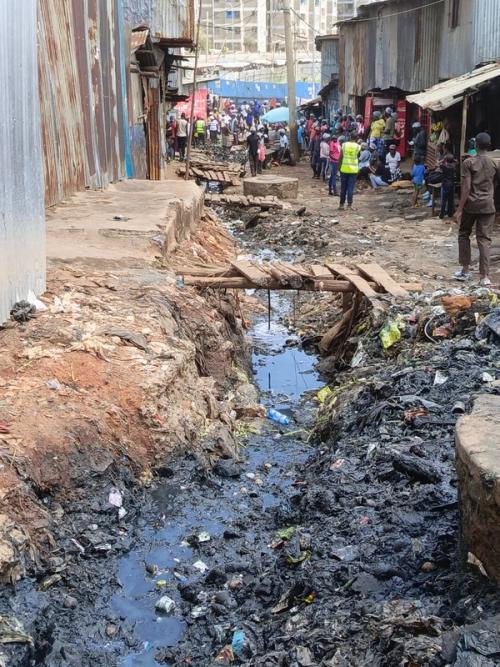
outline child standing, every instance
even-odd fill
[[[414,163],[411,174],[412,176],[412,181],[414,188],[414,198],[413,207],[419,207],[419,197],[424,188],[425,182],[425,166],[421,157],[416,155],[414,159]]]
[[[452,154],[448,153],[445,157],[441,165],[442,178],[441,201],[440,219],[444,219],[446,213],[450,219],[452,218],[454,213],[454,197],[456,168],[456,162]]]
[[[338,196],[336,187],[337,183],[337,179],[338,165],[340,157],[340,145],[337,136],[333,136],[330,142],[329,149],[329,162],[330,166],[329,189],[329,195]]]

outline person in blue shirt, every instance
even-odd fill
[[[425,173],[426,169],[422,159],[419,155],[415,155],[414,160],[414,164],[412,168],[411,176],[414,189],[414,198],[413,207],[419,207],[419,197],[424,189],[425,185]]]
[[[298,127],[297,132],[297,136],[300,154],[303,154],[304,148],[304,142],[305,132],[304,123],[302,120]]]

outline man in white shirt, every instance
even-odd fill
[[[210,139],[211,143],[217,143],[218,139],[219,127],[219,123],[216,117],[211,117],[210,121],[209,126]]]
[[[279,141],[280,147],[279,158],[278,158],[280,163],[281,162],[285,155],[286,151],[287,151],[289,142],[288,143],[288,138],[284,129],[280,129],[279,132]]]
[[[391,177],[391,181],[398,180],[400,175],[400,169],[401,157],[400,153],[396,149],[396,145],[392,143],[389,147],[389,151],[386,157],[386,165],[390,171]]]
[[[185,159],[185,153],[187,141],[189,130],[189,124],[186,118],[185,113],[182,113],[180,118],[177,124],[177,139],[179,154],[179,160],[181,161]]]

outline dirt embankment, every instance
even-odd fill
[[[236,415],[228,391],[243,355],[242,327],[234,297],[206,296],[178,285],[171,267],[198,261],[221,261],[232,256],[236,250],[233,242],[208,213],[190,239],[180,244],[167,270],[143,263],[142,268],[116,265],[114,269],[98,271],[80,262],[54,264],[49,272],[47,290],[42,299],[47,308],[25,323],[9,323],[0,333],[0,582],[16,582],[26,570],[35,571],[54,550],[54,527],[64,522],[65,501],[92,503],[87,489],[98,481],[101,487],[125,476],[147,484],[152,469],[163,462],[166,452],[194,446],[202,437],[207,456],[223,453],[235,445],[232,432]]]

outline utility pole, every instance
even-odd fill
[[[185,166],[185,174],[184,176],[185,180],[189,180],[189,176],[191,157],[191,152],[192,140],[194,132],[194,116],[195,98],[197,78],[198,61],[199,51],[199,44],[200,30],[202,6],[202,0],[199,0],[198,15],[196,31],[195,58],[194,65],[192,94],[189,127]]]
[[[283,0],[284,23],[287,69],[288,98],[289,118],[289,131],[290,135],[289,142],[291,158],[291,164],[295,164],[299,158],[299,153],[297,131],[296,108],[296,85],[295,62],[291,24],[291,15],[290,0]]]

